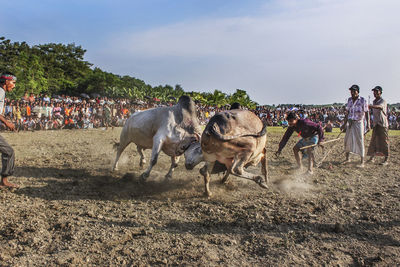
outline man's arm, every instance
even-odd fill
[[[367,122],[366,127],[366,131],[367,133],[370,129],[370,116],[369,112],[365,112],[366,122]]]
[[[383,105],[369,105],[369,108],[383,110]]]
[[[318,123],[317,130],[318,135],[319,141],[318,139],[318,144],[324,141],[324,128],[321,128],[323,127],[319,124]]]
[[[365,104],[365,108],[364,106],[366,120],[367,124],[366,125],[366,134],[370,129],[370,120],[369,107],[366,102]]]
[[[345,128],[348,121],[348,112],[346,112],[345,118],[344,118],[342,126],[340,128],[342,132]]]
[[[382,110],[385,115],[387,115],[387,106],[386,101],[385,101],[381,99],[380,102],[380,104],[370,105],[369,104],[369,108],[375,109]]]
[[[5,124],[7,128],[8,128],[12,131],[16,130],[15,129],[15,125],[11,122],[6,119],[5,118],[3,115],[0,115],[0,121]]]
[[[288,127],[286,131],[279,144],[279,147],[277,152],[275,153],[278,154],[279,154],[285,146],[289,139],[293,133],[294,131],[294,127]]]

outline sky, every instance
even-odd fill
[[[359,84],[361,96],[373,99],[372,88],[379,84],[383,89],[383,98],[390,103],[400,103],[400,0],[196,0],[34,0],[0,0],[2,11],[0,18],[0,35],[17,42],[25,41],[31,45],[50,43],[74,43],[86,49],[85,60],[105,71],[120,75],[127,75],[140,79],[153,86],[179,84],[187,91],[211,92],[217,89],[231,95],[238,89],[246,90],[251,98],[260,104],[317,104],[344,103],[350,95],[348,88],[353,84]]]

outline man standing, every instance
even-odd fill
[[[278,151],[274,154],[279,157],[279,155],[293,133],[295,131],[300,134],[302,138],[293,148],[294,155],[299,169],[302,169],[302,165],[299,153],[301,148],[306,146],[319,144],[323,142],[324,136],[324,132],[320,124],[318,124],[307,119],[298,119],[295,113],[292,112],[287,115],[287,120],[289,126],[281,140],[279,144]],[[313,174],[314,152],[313,154],[314,147],[307,149],[308,159],[308,173]]]
[[[14,163],[15,155],[13,149],[1,135],[0,137],[0,151],[2,155],[2,166],[0,187],[17,188],[18,186],[9,182],[8,180],[8,176],[12,175],[14,171]],[[11,73],[4,73],[0,75],[0,121],[5,124],[6,127],[13,131],[16,129],[13,123],[9,121],[3,116],[4,110],[5,96],[5,92],[11,92],[15,86],[16,81],[16,77]]]
[[[387,104],[385,100],[381,97],[382,93],[382,89],[380,86],[376,86],[376,87],[372,89],[375,99],[372,105],[368,105],[372,110],[372,123],[373,129],[371,141],[369,146],[367,155],[370,156],[369,162],[372,161],[375,155],[381,155],[385,156],[384,161],[380,164],[384,165],[388,165],[389,152],[389,144],[388,133],[389,125],[387,115]]]
[[[346,130],[346,136],[345,134],[344,144],[346,155],[346,159],[345,163],[350,162],[350,153],[354,153],[360,155],[361,158],[360,167],[364,167],[364,159],[365,155],[364,142],[364,135],[370,128],[369,121],[368,106],[366,101],[363,97],[359,96],[359,85],[353,85],[349,88],[351,96],[348,100],[346,107],[347,114],[344,120],[344,124],[341,126],[341,130]],[[366,128],[364,125],[364,119],[366,119]]]
[[[108,103],[104,104],[103,109],[104,114],[103,123],[106,128],[107,129],[112,126],[111,123],[112,119],[111,121],[111,110],[108,104],[106,104]],[[114,129],[114,127],[111,128]]]

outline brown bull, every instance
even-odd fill
[[[253,113],[249,111],[236,109],[219,113],[211,118],[204,131],[201,138],[201,149],[196,148],[196,143],[192,145],[193,149],[188,149],[185,154],[187,168],[190,169],[203,160],[207,162],[199,172],[204,176],[205,186],[205,195],[212,196],[209,188],[210,174],[215,172],[215,166],[220,163],[224,165],[227,171],[222,181],[225,182],[230,174],[257,182],[262,188],[267,188],[268,174],[267,168],[266,145],[266,128],[258,117]],[[245,171],[244,168],[253,165],[257,165],[261,160],[261,171],[264,177],[259,176]]]

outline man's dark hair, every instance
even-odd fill
[[[286,118],[287,121],[294,119],[297,119],[297,117],[296,113],[292,112],[288,113],[288,114]]]
[[[240,104],[241,103],[235,102],[231,105],[230,110],[237,109],[241,109],[242,108]]]

